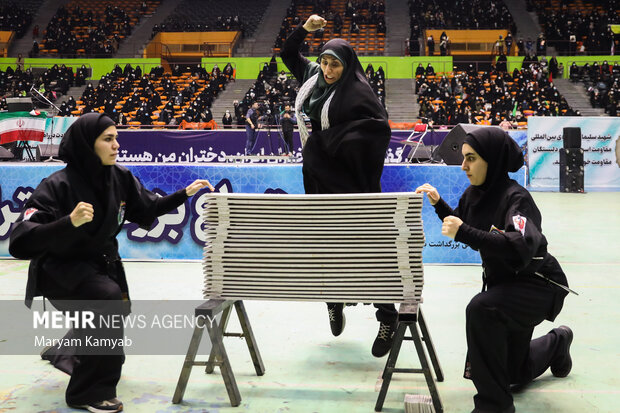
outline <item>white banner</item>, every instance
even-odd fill
[[[584,191],[620,191],[620,153],[618,148],[620,135],[620,118],[614,117],[533,117],[528,118],[527,140],[528,144],[528,164],[530,172],[530,188],[537,190],[559,191],[559,150],[563,148],[563,127],[577,127],[581,128],[582,141],[581,146],[584,150]]]

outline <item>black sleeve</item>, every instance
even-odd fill
[[[136,177],[130,174],[127,190],[128,194],[127,203],[126,219],[137,224],[144,229],[148,229],[157,217],[165,214],[173,210],[185,202],[187,198],[185,188],[181,189],[174,193],[162,197],[145,188]]]
[[[281,58],[289,70],[299,82],[303,82],[304,75],[306,67],[310,62],[309,60],[300,53],[300,48],[308,32],[303,28],[303,24],[300,24],[287,38],[283,45],[281,52]]]
[[[70,213],[61,209],[57,191],[45,179],[37,188],[28,200],[13,227],[11,232],[9,244],[9,253],[17,259],[33,259],[47,252],[62,253],[66,246],[71,245],[80,236],[82,229],[73,226],[70,219]]]
[[[447,216],[454,215],[452,216],[457,216],[455,211],[447,204],[443,198],[440,198],[438,202],[433,206],[437,215],[438,215],[439,219],[443,221],[443,219]]]
[[[502,260],[506,265],[515,271],[521,270],[528,266],[542,245],[546,247],[547,241],[540,229],[540,214],[537,208],[529,196],[518,196],[512,200],[504,216],[503,231],[497,230],[486,232],[472,227],[463,222],[456,235],[455,240],[466,244],[473,248]]]

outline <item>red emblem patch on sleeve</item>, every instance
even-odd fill
[[[28,208],[24,213],[24,215],[23,220],[25,221],[29,220],[32,216],[32,215],[38,211],[38,209],[34,208]]]
[[[527,218],[519,215],[517,215],[512,217],[514,226],[520,233],[524,236],[526,224],[527,222]]]

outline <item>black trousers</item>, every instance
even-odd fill
[[[58,350],[52,363],[71,363],[69,371],[71,377],[65,393],[66,402],[70,405],[79,405],[111,399],[116,397],[116,386],[120,378],[124,356],[121,348],[103,355],[100,349],[90,352],[83,348]],[[61,311],[93,311],[97,321],[100,314],[122,314],[121,289],[115,281],[105,275],[98,275],[88,279],[79,285],[71,295],[65,295],[48,298],[54,307]],[[74,328],[64,337],[79,338],[85,342],[86,336],[90,336],[96,339],[103,338],[119,339],[123,337],[123,328],[98,328],[94,329],[86,328]]]
[[[382,322],[386,324],[390,324],[395,322],[397,318],[398,314],[394,304],[373,304],[377,310],[375,313],[377,321]]]
[[[293,139],[293,130],[282,130],[283,138],[285,142],[287,147],[286,150],[287,153],[292,153],[294,152]]]
[[[560,342],[558,335],[553,331],[532,341],[533,329],[552,313],[557,290],[543,281],[529,279],[495,286],[475,296],[467,306],[466,315],[466,330],[468,349],[465,377],[472,379],[477,390],[474,400],[476,408],[492,411],[499,411],[513,404],[513,400],[510,390],[510,384],[526,384],[546,371],[554,359]]]
[[[375,313],[377,321],[387,324],[390,324],[396,322],[398,314],[394,304],[373,304],[377,310]],[[326,303],[329,305],[338,304],[336,303]]]

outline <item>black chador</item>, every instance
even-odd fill
[[[302,146],[303,164],[302,168],[305,192],[309,194],[382,192],[380,182],[385,156],[391,135],[386,111],[371,89],[355,51],[348,42],[342,39],[332,39],[322,47],[319,57],[319,62],[326,54],[331,59],[337,59],[343,67],[340,78],[331,84],[325,79],[320,64],[308,60],[300,51],[308,31],[300,24],[284,43],[281,55],[284,63],[302,85],[297,96],[295,108]],[[375,304],[377,320],[381,323],[378,338],[373,346],[373,355],[380,357],[389,352],[397,315],[394,304]],[[328,310],[333,335],[339,335],[344,327],[342,304],[329,303]],[[302,112],[310,118],[312,131],[309,135]]]
[[[320,65],[305,58],[298,50],[308,32],[300,25],[289,37],[283,46],[282,59],[294,76],[301,82],[306,83],[318,73],[315,85],[303,103],[303,110],[311,120],[312,130],[303,149],[303,174],[306,193],[352,193],[381,192],[380,180],[385,156],[391,135],[387,114],[368,83],[354,49],[343,39],[333,39],[326,43],[321,51],[321,55],[329,54],[338,58],[344,63],[344,70],[338,82],[329,86],[323,78]],[[322,121],[321,116],[325,103],[328,102],[328,128]],[[298,124],[304,120],[298,117]]]

